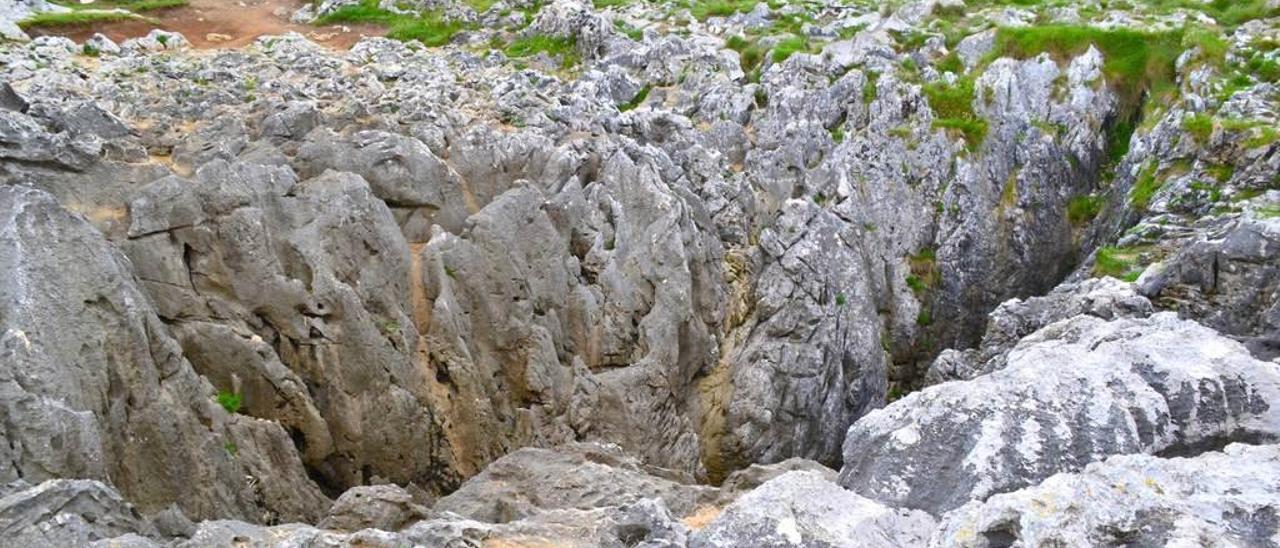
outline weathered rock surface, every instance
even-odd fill
[[[933,384],[953,380],[967,380],[1003,368],[1010,351],[1025,337],[1050,324],[1079,315],[1086,315],[1108,320],[1121,318],[1146,317],[1154,313],[1154,307],[1133,285],[1108,277],[1061,284],[1045,296],[1011,300],[1001,304],[990,314],[986,331],[979,346],[969,350],[944,350],[931,366],[926,377],[926,383]]]
[[[1067,545],[1072,546],[1271,546],[1280,538],[1280,446],[1231,444],[1221,452],[1209,452],[1193,458],[1160,458],[1144,455],[1117,456],[1092,464],[1079,473],[1055,475],[1037,486],[994,496],[984,502],[972,502],[947,515],[929,545],[974,547]]]
[[[1182,248],[1174,255],[1153,267],[1152,272],[1141,280],[1140,289],[1164,308],[1178,311],[1181,316],[1193,318],[1226,334],[1236,336],[1256,355],[1264,360],[1280,356],[1280,218],[1244,217],[1219,234],[1210,233]]]
[[[1278,6],[1109,2],[1106,7],[916,0],[888,5],[759,3],[740,13],[712,13],[704,3],[378,1],[387,19],[425,13],[456,32],[442,48],[370,37],[341,52],[289,35],[233,50],[195,52],[181,35],[159,29],[116,45],[104,36],[0,44],[0,484],[88,477],[112,488],[150,519],[156,534],[130,530],[104,543],[679,546],[700,539],[848,542],[852,515],[886,543],[919,543],[925,526],[895,504],[937,513],[1120,453],[1190,454],[1275,434]],[[1158,50],[1117,59],[1113,42],[1013,44],[1008,28],[1138,29]],[[59,9],[35,0],[0,5],[0,34],[31,10]],[[300,22],[361,4],[330,0],[300,10]],[[819,481],[843,463],[842,481],[876,503]],[[804,498],[798,482],[848,505]]]
[[[109,481],[143,511],[157,511],[176,501],[187,513],[198,517],[233,516],[248,519],[315,519],[328,502],[307,478],[284,431],[278,424],[229,415],[215,403],[210,385],[194,371],[136,283],[129,261],[113,248],[86,220],[64,210],[50,194],[27,187],[0,185],[0,267],[9,277],[0,287],[0,404],[4,411],[1,479],[33,482],[69,476]]]
[[[1160,454],[1193,453],[1231,441],[1279,439],[1280,430],[1280,367],[1252,358],[1243,346],[1193,322],[1181,320],[1169,312],[1142,319],[1105,320],[1085,315],[1049,325],[1025,339],[1009,353],[1004,368],[972,380],[943,383],[912,394],[856,422],[847,436],[840,485],[877,500],[940,514],[970,501],[1025,487],[1059,472],[1071,472],[1110,455],[1135,453]]]
[[[653,473],[671,476],[672,472],[645,468],[633,458],[622,453],[617,447],[594,444],[576,444],[551,450],[534,448],[519,449],[497,460],[453,493],[439,500],[433,508],[435,512],[448,512],[470,519],[491,523],[506,523],[552,510],[571,509],[586,510],[627,505],[643,499],[657,499],[677,517],[687,516],[703,505],[713,504],[718,490],[707,486],[691,485],[691,478],[675,475],[671,479]]]
[[[777,477],[739,498],[727,507],[705,527],[691,536],[689,547],[727,547],[746,546],[773,547],[796,546],[866,547],[899,547],[924,546],[935,525],[934,519],[925,512],[914,510],[896,510],[842,488],[815,472],[795,471]]]
[[[146,520],[114,490],[99,481],[55,479],[0,497],[0,535],[6,544],[14,546],[85,546],[92,542],[130,534],[155,535],[156,532]]]

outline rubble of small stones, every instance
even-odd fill
[[[445,46],[367,37],[345,52],[327,49],[297,34],[262,37],[244,49],[194,50],[182,35],[160,30],[122,42],[27,36],[18,23],[59,5],[19,0],[0,12],[0,306],[0,536],[23,546],[939,546],[1274,545],[1280,543],[1280,285],[1280,4],[1262,1],[1249,19],[1207,7],[939,0],[757,4],[719,11],[697,3],[380,2],[378,10],[455,25]],[[1104,46],[1014,54],[1005,31],[1073,25],[1119,32],[1187,31],[1167,81],[1131,88]],[[305,5],[292,19],[319,22],[362,3],[334,0]],[[553,44],[526,56],[507,44]]]

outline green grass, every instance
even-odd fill
[[[1105,58],[1103,70],[1105,77],[1118,93],[1126,109],[1133,110],[1141,104],[1144,94],[1156,94],[1173,89],[1176,76],[1175,62],[1182,49],[1183,31],[1155,33],[1126,29],[1105,29],[1076,25],[1045,25],[1020,28],[1002,28],[997,31],[996,56],[1008,56],[1025,59],[1045,52],[1061,61],[1084,53],[1092,45],[1102,52]]]
[[[869,71],[866,73],[867,81],[862,90],[862,99],[864,104],[871,104],[877,98],[878,92],[877,85],[880,74],[873,71]]]
[[[44,12],[36,14],[17,23],[21,29],[83,25],[145,18],[132,13],[113,11],[76,10],[74,11],[58,13]]]
[[[1204,114],[1187,115],[1182,122],[1183,129],[1191,135],[1197,143],[1202,144],[1206,143],[1212,135],[1214,128],[1214,121],[1212,117]]]
[[[773,47],[771,55],[774,63],[781,63],[795,53],[809,51],[810,45],[806,37],[797,35],[793,35],[780,41]]]
[[[238,413],[242,405],[242,394],[234,393],[227,391],[220,391],[216,396],[216,402],[220,405],[229,413],[233,414]]]
[[[1093,267],[1093,272],[1096,277],[1109,276],[1129,282],[1136,281],[1146,268],[1138,263],[1138,259],[1143,249],[1139,248],[1128,248],[1104,247],[1098,250]]]
[[[163,9],[187,6],[190,0],[98,0],[90,4],[82,4],[76,1],[62,2],[53,2],[59,5],[75,10],[103,10],[117,8],[126,9],[135,13]]]
[[[565,38],[542,35],[536,35],[518,39],[514,41],[504,50],[507,56],[513,58],[522,58],[544,53],[550,56],[560,58],[562,66],[567,68],[576,64],[578,60],[578,55],[575,49],[576,43],[575,38]]]
[[[758,4],[758,0],[699,0],[693,2],[689,7],[692,15],[699,20],[704,20],[711,17],[725,17],[733,15],[737,13],[745,13],[751,11]]]
[[[1151,200],[1155,194],[1161,187],[1162,183],[1156,176],[1156,167],[1154,164],[1141,171],[1130,192],[1130,199],[1133,206],[1138,209],[1144,211],[1148,208]]]
[[[932,317],[930,312],[926,310],[921,310],[918,314],[916,320],[916,324],[923,327],[931,325],[933,321]]]
[[[630,38],[631,40],[639,42],[643,40],[643,30],[638,28],[633,27],[621,19],[619,19],[614,21],[614,26],[617,30]]]
[[[1077,226],[1082,226],[1093,220],[1100,212],[1104,202],[1100,196],[1085,195],[1073,197],[1068,203],[1067,210],[1067,217],[1071,224]]]
[[[482,14],[488,11],[496,2],[496,0],[464,0],[463,3],[479,14]]]
[[[961,78],[953,85],[938,82],[925,85],[923,90],[935,115],[934,127],[957,131],[964,135],[968,150],[977,150],[983,142],[987,129],[987,122],[976,115],[972,107],[974,95],[974,80],[970,78]]]
[[[750,40],[742,36],[731,36],[726,41],[726,47],[739,53],[740,59],[740,66],[744,73],[751,73],[758,67],[764,59],[765,49],[754,40]]]
[[[1265,204],[1254,209],[1255,216],[1264,219],[1270,219],[1280,217],[1280,205],[1274,204]]]
[[[641,88],[631,100],[618,106],[619,111],[624,112],[632,110],[644,102],[651,90],[651,86],[646,85]]]
[[[429,12],[415,16],[396,13],[378,7],[376,0],[365,0],[359,4],[343,7],[316,20],[315,24],[324,25],[342,23],[365,23],[381,25],[388,28],[387,38],[404,41],[417,41],[429,47],[441,46],[450,42],[455,34],[464,29],[463,25],[457,22],[444,21],[439,13]]]

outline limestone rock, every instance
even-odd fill
[[[1035,486],[969,503],[947,515],[932,539],[930,546],[982,547],[1015,545],[1034,546],[1054,545],[1089,546],[1140,545],[1167,546],[1264,546],[1273,544],[1280,531],[1274,518],[1280,510],[1280,446],[1231,444],[1221,452],[1210,452],[1191,458],[1164,459],[1146,455],[1120,455],[1090,465],[1080,472],[1056,475]]]
[[[813,472],[793,471],[775,478],[743,496],[728,506],[704,528],[694,533],[690,539],[690,546],[697,548],[750,546],[771,547],[800,546],[865,547],[897,547],[924,546],[935,525],[934,519],[923,511],[893,509],[844,489]]]
[[[850,429],[845,445],[845,461],[839,480],[842,486],[880,501],[940,514],[970,501],[1025,487],[1059,472],[1071,472],[1110,455],[1135,453],[1170,454],[1199,451],[1228,441],[1277,439],[1280,434],[1280,369],[1251,357],[1243,346],[1193,322],[1180,320],[1172,313],[1160,313],[1147,318],[1108,321],[1085,315],[1052,324],[1027,337],[1009,354],[1004,369],[967,381],[955,381],[936,385],[910,395],[864,417]]]

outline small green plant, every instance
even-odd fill
[[[878,94],[877,85],[879,77],[879,73],[871,71],[866,72],[867,81],[862,90],[862,95],[863,103],[869,105],[876,99]]]
[[[1268,219],[1280,217],[1280,204],[1265,204],[1259,206],[1254,209],[1255,216],[1264,219]]]
[[[842,306],[840,307],[844,307],[847,301],[846,296],[842,293],[837,293],[835,300],[837,306]]]
[[[644,102],[651,90],[651,86],[645,84],[629,101],[618,106],[619,111],[624,112],[632,110]]]
[[[1103,203],[1101,196],[1086,195],[1073,197],[1068,203],[1067,208],[1067,216],[1070,223],[1076,226],[1080,226],[1086,224],[1094,219],[1100,213]]]
[[[796,35],[785,38],[773,46],[771,57],[774,63],[781,63],[794,54],[798,52],[808,51],[810,46],[807,38],[803,36]]]
[[[690,5],[690,13],[699,20],[704,20],[711,17],[724,17],[733,15],[737,13],[745,13],[751,11],[759,3],[755,0],[699,0]]]
[[[926,310],[921,310],[918,314],[916,320],[916,324],[923,327],[931,325],[933,320],[930,312]]]
[[[83,55],[91,57],[98,57],[101,53],[98,48],[94,47],[92,44],[86,43],[82,47],[82,51]]]
[[[986,135],[987,123],[975,114],[972,105],[974,94],[974,82],[972,78],[960,78],[953,86],[940,82],[925,85],[923,90],[936,117],[932,127],[957,131],[965,137],[966,147],[972,151],[980,147]]]
[[[1093,270],[1094,276],[1109,276],[1130,282],[1136,281],[1146,268],[1138,264],[1138,258],[1144,249],[1138,248],[1128,248],[1104,247],[1099,249],[1096,255]]]
[[[234,457],[238,454],[238,447],[236,443],[232,441],[228,441],[224,443],[223,447],[227,454]]]
[[[1156,178],[1156,166],[1153,164],[1141,171],[1130,192],[1130,200],[1134,207],[1140,210],[1145,211],[1149,206],[1151,200],[1160,189],[1163,184]]]
[[[843,143],[845,136],[843,125],[838,124],[833,126],[829,131],[833,141],[836,143]]]
[[[242,395],[228,391],[219,391],[216,397],[216,401],[229,413],[233,414],[238,413],[242,405]]]
[[[575,49],[576,43],[575,38],[566,38],[542,35],[535,35],[517,39],[504,50],[507,56],[513,58],[520,58],[532,56],[540,53],[544,53],[552,57],[558,57],[561,61],[561,65],[566,68],[574,66],[579,59]]]
[[[1214,122],[1212,117],[1202,114],[1196,114],[1185,116],[1182,122],[1183,129],[1193,136],[1196,142],[1202,144],[1208,141],[1214,130]]]
[[[44,27],[53,27],[83,25],[137,19],[145,19],[132,13],[119,11],[73,10],[73,11],[57,13],[51,12],[41,12],[18,22],[18,26],[23,29],[30,29]]]

